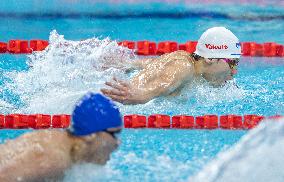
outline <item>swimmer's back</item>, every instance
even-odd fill
[[[57,130],[49,131],[43,131],[45,130],[23,134],[12,142],[8,141],[3,145],[0,146],[0,181],[15,181],[19,180],[26,181],[34,181],[43,180],[45,176],[52,178],[62,174],[56,174],[57,169],[60,168],[64,169],[65,167],[71,165],[68,163],[62,163],[61,161],[72,161],[68,160],[61,160],[66,157],[65,153],[71,149],[64,147],[66,145],[61,145],[61,143],[69,142],[66,136],[66,132],[56,131]],[[42,176],[42,179],[36,179],[32,176]],[[9,177],[13,176],[13,180]],[[47,142],[49,141],[55,141],[53,142]],[[14,173],[11,175],[8,173]],[[35,174],[41,174],[39,175],[33,175]],[[52,154],[56,153],[56,155]],[[46,161],[50,161],[47,163]],[[41,166],[40,168],[37,166]]]
[[[193,66],[194,62],[192,56],[188,53],[184,51],[180,50],[181,51],[176,51],[171,53],[165,54],[155,59],[149,64],[145,67],[147,68],[143,70],[135,77],[140,77],[140,75],[144,75],[146,71],[147,72],[151,72],[151,74],[147,74],[148,77],[144,77],[145,81],[150,78],[150,80],[154,78],[161,77],[165,76],[165,72],[171,72],[171,70],[174,70],[180,72],[176,74],[183,74],[190,75],[194,70],[193,71]],[[175,76],[170,74],[169,74],[169,76]]]
[[[187,61],[193,63],[194,59],[193,60],[192,54],[191,54],[187,52],[182,50],[179,50],[174,52],[166,54],[165,54],[161,56],[158,58],[157,59],[157,60],[164,61],[170,60],[171,61]]]
[[[149,93],[149,98],[152,98],[158,95],[167,95],[173,92],[185,82],[192,79],[194,75],[194,70],[193,59],[190,54],[184,51],[175,51],[175,52],[163,55],[157,58],[152,61],[142,70],[136,75],[132,78],[131,83],[136,90],[141,90],[145,93]]]

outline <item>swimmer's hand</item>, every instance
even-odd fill
[[[140,94],[138,94],[130,84],[124,81],[120,80],[114,77],[112,81],[111,82],[107,82],[104,84],[112,88],[108,89],[101,89],[101,92],[105,95],[109,97],[113,100],[119,102],[123,104],[140,104],[145,103],[144,99],[142,98]]]

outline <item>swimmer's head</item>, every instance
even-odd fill
[[[214,27],[207,30],[203,33],[199,39],[196,47],[196,51],[194,53],[204,58],[220,58],[235,59],[239,59],[241,55],[241,45],[238,38],[229,30],[224,27]]]
[[[102,131],[106,131],[107,129],[114,128],[122,128],[122,121],[120,113],[117,106],[109,99],[104,96],[100,94],[88,93],[77,103],[72,114],[72,121],[70,130],[69,130],[72,135],[77,136],[85,136],[94,133]]]
[[[203,59],[205,64],[204,63],[205,70],[203,74],[203,77],[214,85],[221,85],[227,81],[232,79],[237,72],[237,67],[241,53],[241,46],[237,37],[229,30],[224,27],[214,27],[207,30],[203,33],[198,41],[197,45],[196,50],[193,54],[196,60]]]
[[[110,155],[118,146],[120,141],[117,138],[115,134],[120,132],[122,125],[122,121],[120,113],[117,107],[111,100],[100,94],[88,93],[77,103],[74,109],[72,116],[72,124],[70,129],[68,130],[72,137],[74,142],[71,152],[71,155],[74,162],[93,162],[97,164],[105,164],[107,160],[109,160]]]

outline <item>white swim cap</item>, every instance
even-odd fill
[[[207,30],[203,33],[198,41],[196,48],[196,50],[194,53],[202,57],[207,58],[240,58],[241,54],[241,45],[238,38],[229,30],[224,27],[214,27]]]

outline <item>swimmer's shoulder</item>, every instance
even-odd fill
[[[178,51],[173,52],[168,55],[177,60],[184,60],[188,61],[192,63],[194,60],[192,56],[192,54],[182,50],[178,50]]]
[[[163,66],[174,67],[177,69],[179,68],[181,70],[185,69],[189,71],[191,71],[193,67],[194,63],[194,58],[193,60],[192,54],[191,54],[187,52],[182,50],[179,50],[174,52],[166,54],[163,55],[158,58],[159,61],[158,62],[159,64],[163,64]]]
[[[59,130],[50,130],[46,129],[48,130],[40,130],[33,132],[26,133],[21,136],[14,141],[12,140],[8,142],[8,145],[15,145],[16,143],[22,145],[27,145],[26,147],[28,148],[32,146],[33,145],[38,145],[43,147],[44,148],[48,149],[57,148],[63,150],[69,150],[70,142],[67,132]],[[61,144],[64,143],[64,145]]]
[[[169,57],[170,55],[172,61],[176,63],[174,64],[179,64],[184,67],[184,66],[188,67],[192,67],[194,63],[194,58],[193,60],[192,54],[191,54],[187,52],[182,50],[179,50],[169,54]]]
[[[30,140],[35,141],[39,140],[44,141],[48,141],[54,139],[65,139],[67,135],[65,131],[57,130],[51,130],[45,129],[47,130],[38,130],[33,132],[29,132],[24,134],[21,136],[20,137],[29,139]]]
[[[70,153],[71,149],[71,142],[70,137],[69,137],[67,132],[60,129],[54,129],[50,130],[48,129],[46,130],[36,131],[26,135],[26,136],[32,142],[29,142],[31,147],[33,147],[34,153],[34,157],[38,158],[41,161],[48,161],[49,165],[54,167],[52,168],[56,169],[59,169],[67,167],[71,164],[71,159],[69,155],[68,154]],[[58,161],[62,161],[61,162],[59,166]]]

